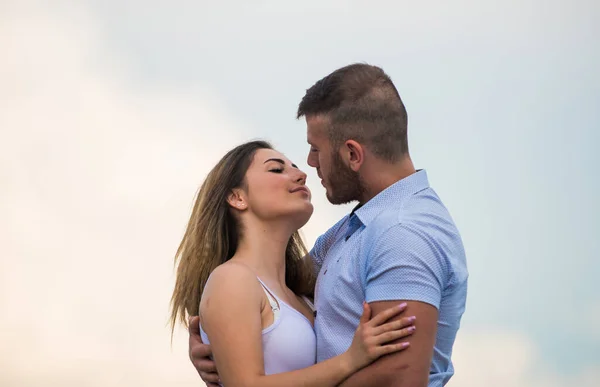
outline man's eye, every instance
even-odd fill
[[[283,169],[281,168],[278,168],[274,169],[270,169],[269,172],[278,173],[282,173],[283,171]]]
[[[311,147],[310,150],[310,152],[318,152],[318,149]]]

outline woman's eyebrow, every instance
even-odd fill
[[[274,161],[279,163],[283,165],[285,165],[285,164],[284,160],[277,158],[269,158],[271,159],[267,159],[264,163],[271,162],[269,161]],[[292,163],[291,166],[297,169],[298,168],[297,165],[296,165]]]

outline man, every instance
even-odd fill
[[[402,302],[408,303],[407,313],[416,316],[416,332],[409,338],[410,348],[381,358],[348,378],[341,386],[348,387],[383,386],[434,387],[445,385],[454,373],[451,358],[452,348],[465,306],[468,276],[464,249],[458,232],[450,215],[435,192],[430,188],[425,170],[415,170],[409,154],[407,140],[407,112],[391,79],[380,68],[364,64],[354,64],[339,69],[319,81],[307,91],[298,108],[298,118],[306,117],[309,148],[308,164],[316,169],[330,202],[336,204],[359,201],[353,211],[318,238],[310,254],[318,276],[315,291],[317,350],[317,361],[322,361],[342,353],[349,347],[358,324],[364,299],[370,304],[374,315]],[[190,357],[206,383],[216,381],[214,364],[207,359],[211,348],[201,343],[197,333],[198,319],[192,318],[190,333]]]

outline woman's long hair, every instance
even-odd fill
[[[228,152],[211,171],[199,190],[186,231],[175,255],[175,264],[177,268],[176,281],[171,301],[171,327],[173,331],[178,319],[187,327],[187,317],[199,315],[199,305],[204,287],[211,273],[216,267],[230,259],[236,253],[241,230],[239,222],[230,209],[227,199],[233,189],[247,186],[245,176],[257,149],[273,149],[269,143],[264,141],[252,141],[241,145]],[[307,250],[297,230],[289,240],[286,250],[286,286],[297,294],[311,296],[314,288],[314,274],[311,261],[303,259],[307,255]]]

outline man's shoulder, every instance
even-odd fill
[[[406,250],[413,250],[418,247],[419,256],[430,255],[432,259],[439,261],[441,265],[447,268],[466,265],[464,248],[460,234],[449,212],[433,189],[428,188],[410,197],[398,206],[390,206],[383,210],[368,229],[367,241],[371,243],[372,247],[394,249],[400,252]]]
[[[411,196],[398,205],[392,204],[384,209],[376,218],[373,223],[373,231],[377,234],[384,233],[390,229],[395,228],[418,231],[427,234],[438,231],[443,230],[447,232],[458,233],[456,226],[449,212],[444,204],[436,193],[432,188],[427,188]]]

